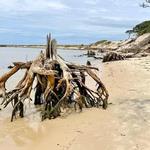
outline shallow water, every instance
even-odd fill
[[[12,62],[17,61],[24,61],[24,62],[32,60],[38,55],[41,50],[40,48],[5,48],[1,47],[0,50],[0,68],[2,68],[4,69],[12,63]],[[58,52],[58,54],[64,58],[65,60],[73,62],[82,64],[86,64],[87,58],[88,57],[84,56],[80,57],[78,56],[86,53],[86,51],[80,50],[65,50],[59,49]],[[88,59],[92,60],[92,58],[88,58]]]
[[[149,69],[150,59],[149,58],[135,59],[131,60],[107,63],[102,65],[96,61],[91,62],[93,65],[99,67],[99,69],[104,71],[100,74],[103,82],[108,90],[110,95],[109,100],[113,104],[109,106],[107,110],[95,109],[83,109],[83,113],[71,112],[73,114],[52,120],[48,120],[41,122],[39,108],[34,106],[32,102],[27,102],[25,109],[25,117],[16,119],[11,123],[10,121],[11,107],[8,108],[0,112],[0,150],[42,150],[40,149],[49,150],[49,149],[56,150],[99,150],[100,148],[104,150],[149,150],[150,148],[150,98],[150,73]],[[3,59],[1,55],[4,50],[0,52],[0,68],[1,68],[1,62],[5,69],[12,60],[16,57],[21,59],[21,61],[25,60],[24,54],[30,55],[27,57],[34,58],[34,54],[38,54],[39,51],[35,49],[30,54],[30,51],[21,52],[20,56],[16,56],[13,54],[13,59],[9,56],[3,55]],[[87,59],[86,57],[75,57],[74,55],[80,54],[80,51],[64,51],[60,50],[59,52],[66,60],[70,60],[79,63],[85,63]],[[15,80],[10,80],[8,87],[15,85]],[[87,86],[93,87],[91,80],[87,80],[90,84]],[[2,60],[2,58],[5,62],[5,65]],[[19,76],[16,76],[17,81]],[[81,53],[85,53],[82,50]],[[4,70],[0,69],[0,72]]]
[[[12,65],[12,62],[18,61],[17,62],[21,61],[24,62],[28,61],[33,60],[39,55],[39,52],[43,49],[39,48],[23,48],[5,47],[0,47],[0,75],[1,75],[8,71],[8,68],[6,68],[10,65]],[[81,64],[85,65],[87,61],[88,60],[95,62],[93,58],[89,58],[82,54],[86,54],[86,51],[82,50],[70,50],[58,49],[58,54],[62,57],[67,61],[79,64]],[[17,82],[22,76],[22,71],[19,71],[11,77],[6,84],[6,86],[9,90],[10,89],[14,88],[16,80],[14,79],[17,79]],[[82,55],[84,56],[81,56]],[[13,84],[10,84],[11,83]]]
[[[28,103],[28,99],[27,102],[25,106],[25,116],[23,119],[17,118],[12,124],[10,121],[10,116],[12,111],[12,107],[10,105],[7,109],[0,111],[0,149],[9,149],[9,145],[10,145],[12,150],[15,149],[19,149],[32,143],[36,141],[41,136],[47,134],[47,130],[51,130],[50,127],[53,126],[54,121],[41,123],[41,121],[40,108],[35,106],[34,106],[33,102]],[[0,48],[0,74],[1,76],[4,72],[8,71],[7,66],[11,65],[13,61],[22,61],[24,62],[32,60],[38,55],[41,50],[42,49],[34,48]],[[92,58],[87,58],[87,56],[84,56],[80,57],[78,56],[86,53],[86,51],[76,50],[60,50],[62,49],[58,50],[58,54],[63,57],[66,61],[68,61],[81,64],[86,64],[87,60],[89,60],[94,63],[94,59]],[[9,79],[6,85],[6,89],[11,89],[15,87],[16,83],[20,78],[21,80],[22,71],[19,71]],[[33,89],[31,97],[34,99],[34,93],[35,91]]]

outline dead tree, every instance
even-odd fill
[[[109,53],[104,56],[102,61],[105,62],[113,61],[124,60],[125,58],[125,56],[118,54],[114,52],[111,52]]]
[[[12,69],[9,72],[0,77],[0,93],[3,98],[2,105],[6,108],[10,104],[12,104],[13,110],[12,109],[11,121],[13,121],[14,117],[17,117],[18,111],[20,117],[24,117],[24,105],[26,100],[31,100],[30,94],[33,88],[33,83],[35,79],[37,81],[34,104],[38,104],[43,105],[42,120],[47,118],[51,119],[61,115],[62,109],[70,108],[70,104],[72,104],[79,107],[81,111],[83,107],[98,107],[102,106],[105,110],[107,108],[108,92],[104,85],[101,81],[99,77],[91,70],[95,69],[98,70],[97,68],[90,66],[79,65],[67,62],[63,58],[57,54],[57,44],[56,40],[51,38],[51,35],[47,35],[47,44],[46,51],[40,53],[38,57],[34,60],[26,63],[21,62],[17,62],[13,63],[13,66],[8,67]],[[9,77],[16,73],[19,69],[25,69],[26,71],[23,77],[17,84],[15,88],[9,91],[5,89],[5,84]],[[95,91],[91,89],[85,84],[86,78],[86,74],[90,76],[96,81],[97,89]]]

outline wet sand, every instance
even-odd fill
[[[40,113],[37,111],[40,109],[35,107],[31,104],[27,105],[25,118],[16,120],[12,123],[9,122],[10,118],[9,114],[10,110],[5,110],[0,112],[0,150],[40,150],[48,150],[50,149],[55,150],[127,150],[150,150],[150,78],[150,57],[146,57],[148,58],[134,59],[124,61],[112,62],[103,64],[100,68],[100,75],[102,80],[106,86],[109,92],[110,96],[109,100],[112,104],[108,108],[107,110],[93,108],[91,109],[83,109],[83,112],[79,113],[80,112],[68,112],[68,115],[52,120],[47,120],[43,122],[40,122]],[[98,61],[94,61],[94,66],[99,66]],[[95,85],[91,82],[89,82],[90,87]],[[28,111],[29,106],[31,111]]]

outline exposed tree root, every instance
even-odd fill
[[[11,121],[19,115],[20,117],[24,117],[24,104],[25,100],[31,100],[30,96],[33,86],[34,81],[38,82],[37,83],[35,89],[36,90],[35,94],[34,105],[43,105],[42,120],[47,118],[51,119],[61,115],[62,110],[68,108],[72,106],[76,109],[78,104],[80,111],[84,107],[98,107],[102,106],[106,110],[108,103],[107,101],[109,96],[107,90],[104,85],[99,78],[92,70],[98,70],[97,68],[90,66],[79,65],[67,62],[57,54],[56,40],[51,40],[51,34],[47,38],[47,47],[45,53],[41,52],[39,56],[34,60],[26,63],[18,62],[14,62],[13,65],[8,67],[12,69],[9,72],[0,77],[0,94],[3,98],[2,104],[4,108],[11,104],[13,108],[11,117]],[[25,69],[26,71],[22,79],[19,81],[14,89],[10,91],[6,91],[5,84],[9,77],[16,73],[20,69]],[[93,90],[86,86],[86,74],[92,77],[92,79],[96,81],[98,87],[96,91]]]

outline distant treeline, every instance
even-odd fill
[[[127,35],[128,33],[130,38],[130,35],[133,35],[140,36],[146,33],[150,33],[150,20],[147,21],[145,21],[141,23],[136,25],[136,26],[133,27],[133,29],[129,30],[126,31]]]
[[[7,44],[0,44],[0,47],[18,47],[31,48],[44,48],[47,46],[45,45],[32,45],[34,44],[26,45],[19,45],[9,44],[11,45]],[[59,43],[58,48],[73,48],[71,47],[76,48],[80,48],[88,46],[89,45],[79,44],[81,45],[69,44],[71,45],[68,44],[64,45],[60,44]]]
[[[12,45],[6,44],[0,44],[0,47],[45,47],[45,45],[16,45],[10,44]]]

